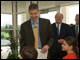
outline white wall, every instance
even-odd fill
[[[73,4],[75,5],[63,6],[59,8],[61,9],[60,13],[62,13],[64,17],[63,20],[63,22],[68,24],[72,23],[75,24],[75,15],[78,14],[79,14],[79,8],[78,10],[79,6],[78,8],[79,4]],[[72,9],[73,8],[75,9]]]
[[[62,22],[66,23],[66,19],[67,19],[66,15],[67,11],[66,13],[66,7],[61,7],[60,9],[62,10],[59,12],[63,14],[63,18]]]

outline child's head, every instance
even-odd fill
[[[70,36],[65,38],[63,43],[62,46],[62,50],[64,51],[71,50],[75,51],[76,47],[77,49],[78,43],[77,39],[71,36]]]
[[[27,46],[23,48],[21,53],[21,57],[24,59],[37,59],[38,54],[37,50],[33,47],[31,46]]]
[[[71,36],[68,37],[67,36],[64,40],[63,44],[60,46],[62,46],[62,50],[67,52],[70,51],[74,51],[77,55],[78,58],[79,54],[78,43],[77,39]]]

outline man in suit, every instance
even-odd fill
[[[63,15],[61,13],[57,13],[55,16],[55,23],[52,24],[52,28],[54,35],[54,42],[52,46],[50,51],[50,55],[51,59],[63,59],[61,58],[67,54],[65,51],[62,51],[62,47],[61,46],[64,40],[64,38],[68,37],[69,36],[73,36],[72,32],[69,25],[64,23],[62,23]]]
[[[74,37],[78,40],[78,48],[79,46],[79,15],[78,13],[75,17],[75,20],[76,24],[71,27]]]
[[[29,7],[29,13],[31,18],[27,21],[22,24],[21,25],[21,32],[20,30],[21,34],[20,47],[20,52],[21,52],[23,47],[27,46],[31,46],[35,47],[36,45],[34,44],[37,44],[37,42],[35,42],[36,40],[35,41],[36,38],[37,37],[38,37],[37,41],[38,40],[38,49],[41,49],[41,53],[46,53],[51,47],[53,43],[54,38],[52,37],[54,37],[53,34],[52,28],[49,20],[47,19],[45,19],[38,17],[39,13],[39,10],[37,4],[31,4]],[[35,38],[34,29],[36,29],[37,28],[36,32],[37,30],[38,32],[38,34]],[[35,24],[36,24],[38,26],[34,27]],[[48,57],[49,59],[49,55],[48,53]],[[34,23],[35,21],[36,23]]]

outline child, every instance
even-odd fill
[[[30,46],[25,46],[22,50],[21,55],[21,59],[37,59],[38,53],[36,49],[34,47]]]
[[[78,42],[77,42],[76,38],[75,38],[71,36],[70,36],[66,38],[65,37],[63,44],[60,46],[62,46],[62,50],[67,52],[67,55],[62,58],[63,59],[79,59],[79,50],[77,46],[78,46]]]

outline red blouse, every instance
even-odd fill
[[[77,59],[77,56],[75,52],[74,53],[70,53],[62,58],[63,59]]]

